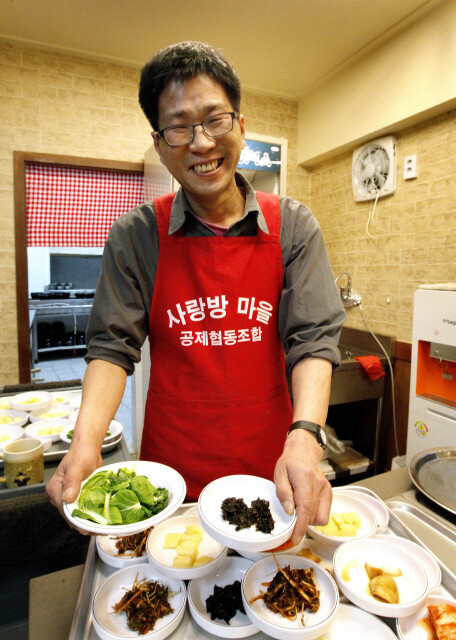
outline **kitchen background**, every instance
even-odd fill
[[[244,89],[242,107],[248,132],[288,139],[287,194],[307,204],[321,223],[335,277],[345,269],[351,273],[353,289],[361,295],[365,314],[374,331],[397,339],[396,365],[399,415],[406,414],[408,398],[407,380],[412,332],[413,293],[420,283],[456,281],[456,81],[454,59],[456,28],[449,42],[445,39],[449,26],[456,26],[456,3],[452,1],[439,4],[435,10],[343,71],[343,87],[352,87],[351,98],[342,92],[337,81],[316,89],[307,99],[296,101]],[[3,41],[0,45],[0,192],[2,289],[0,295],[0,386],[19,382],[17,327],[13,151],[39,152],[141,163],[151,143],[150,129],[137,103],[138,68],[44,50],[33,46]],[[374,240],[366,235],[366,223],[373,202],[354,203],[351,179],[352,151],[363,141],[393,132],[397,142],[397,187],[395,195],[377,201],[375,216],[379,225],[387,234]],[[394,65],[395,83],[383,83],[378,70],[379,60],[389,61],[389,56],[407,52],[411,41],[422,59],[434,59],[437,51],[443,63],[432,72],[446,90],[440,95],[434,85],[428,88],[435,105],[409,102],[406,110],[388,123],[387,119],[365,125],[365,111],[375,114],[379,103],[388,102],[399,110],[396,91],[401,74],[420,83],[420,57],[408,71],[405,65]],[[415,180],[403,181],[404,157],[417,153],[418,176]],[[368,92],[363,104],[359,89],[359,78],[376,75],[376,91]],[[358,306],[348,310],[347,327],[366,329]],[[331,134],[334,140],[332,153],[327,140]],[[356,106],[346,107],[349,100],[360,101]],[[428,76],[421,75],[425,89]],[[320,109],[320,126],[316,126]]]

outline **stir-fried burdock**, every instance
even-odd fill
[[[271,533],[274,527],[274,522],[269,506],[269,501],[258,498],[251,502],[252,521],[256,526],[256,530],[266,533]]]
[[[211,620],[218,619],[223,619],[228,625],[231,618],[235,617],[237,609],[245,614],[245,610],[242,602],[241,585],[240,580],[236,580],[234,583],[221,587],[214,585],[214,593],[206,599],[206,610],[211,616]]]
[[[248,528],[255,524],[257,530],[266,533],[271,533],[274,527],[274,521],[271,514],[269,506],[269,501],[258,498],[252,501],[252,506],[248,507],[242,498],[236,498],[233,497],[224,499],[221,506],[223,518],[231,524],[236,525],[235,531],[245,528]]]
[[[142,635],[152,631],[158,619],[167,615],[174,611],[168,601],[168,595],[174,595],[169,593],[169,589],[156,581],[137,580],[138,575],[137,573],[132,589],[128,590],[117,604],[113,606],[114,613],[126,612],[128,627]]]
[[[262,583],[268,587],[265,593],[260,591],[260,595],[256,596],[250,600],[250,604],[259,599],[262,599],[268,608],[275,613],[278,613],[290,620],[296,619],[298,615],[301,615],[301,621],[304,627],[304,610],[314,612],[318,610],[320,605],[319,597],[320,593],[315,584],[313,576],[313,568],[303,569],[291,569],[289,565],[284,568],[280,567],[276,559],[278,571],[270,583]]]
[[[117,556],[128,555],[128,556],[139,557],[143,555],[148,535],[152,531],[153,527],[151,527],[146,530],[137,534],[116,537],[116,548],[118,551]]]

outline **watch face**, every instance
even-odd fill
[[[322,441],[326,446],[327,442],[327,436],[326,432],[323,428],[321,429],[320,430],[320,436]]]

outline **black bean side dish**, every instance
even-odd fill
[[[214,585],[214,593],[206,599],[206,610],[211,616],[211,620],[218,619],[223,619],[228,625],[231,618],[233,618],[238,610],[245,614],[245,610],[243,605],[241,591],[241,583],[237,579],[234,583],[221,587]]]
[[[269,505],[269,501],[258,498],[251,503],[251,507],[248,507],[242,498],[236,498],[233,497],[224,499],[221,506],[223,519],[236,526],[236,531],[255,525],[257,531],[265,533],[271,533],[274,527],[275,522],[270,511]]]

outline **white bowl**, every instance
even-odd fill
[[[177,554],[176,549],[163,549],[166,534],[174,532],[184,533],[187,525],[201,526],[199,516],[183,515],[166,519],[154,528],[148,538],[146,546],[147,557],[153,566],[164,575],[178,579],[188,580],[200,578],[216,570],[223,561],[227,553],[227,548],[215,540],[205,532],[198,548],[198,556],[206,555],[213,558],[212,561],[200,566],[183,569],[173,568],[173,560]]]
[[[73,412],[72,408],[67,405],[62,405],[58,404],[56,405],[52,405],[44,409],[35,410],[30,413],[30,421],[35,422],[43,420],[56,419],[63,419],[67,418]]]
[[[5,397],[0,397],[0,410],[7,410],[11,409],[10,400],[10,396],[3,396]]]
[[[428,596],[419,609],[412,615],[407,617],[403,617],[396,620],[396,625],[397,635],[400,640],[428,640],[431,636],[427,629],[422,623],[423,619],[427,618],[429,614],[427,607],[431,605],[448,604],[456,606],[456,600],[446,598],[439,596]]]
[[[169,493],[169,501],[167,507],[151,517],[136,523],[119,525],[103,525],[71,515],[73,510],[78,508],[78,498],[71,503],[63,503],[63,509],[65,517],[78,528],[93,533],[111,535],[129,535],[143,531],[172,515],[184,501],[186,493],[186,485],[182,476],[176,471],[170,467],[157,463],[138,460],[140,461],[125,461],[111,464],[97,469],[83,482],[83,486],[91,476],[103,470],[111,470],[115,472],[122,468],[135,469],[137,475],[145,475],[155,487],[165,487]]]
[[[9,443],[25,436],[23,428],[13,424],[7,424],[5,425],[0,425],[0,437],[8,436],[4,439],[0,440],[0,451],[2,451],[4,446]]]
[[[43,410],[50,406],[52,402],[52,397],[50,393],[45,391],[30,391],[28,392],[24,392],[11,397],[9,400],[11,408],[20,411],[36,411]]]
[[[385,503],[376,497],[360,491],[355,488],[349,488],[341,487],[332,489],[334,496],[334,493],[351,496],[359,500],[371,508],[375,514],[377,521],[377,527],[376,534],[383,533],[387,530],[390,516],[389,510]]]
[[[68,420],[57,418],[44,420],[36,421],[25,427],[25,437],[32,438],[38,438],[42,441],[44,450],[45,451],[49,450],[54,442],[60,441],[60,432],[55,433],[48,435],[43,435],[38,432],[44,429],[62,428],[61,430],[68,427]]]
[[[29,419],[29,415],[27,412],[8,409],[10,410],[0,410],[0,417],[7,416],[5,417],[11,418],[11,422],[5,422],[0,424],[0,426],[11,424],[19,427],[23,427],[27,423]]]
[[[167,637],[177,628],[185,613],[187,597],[186,588],[183,582],[162,576],[155,568],[148,564],[136,564],[127,568],[121,569],[114,573],[103,582],[96,592],[92,604],[92,615],[94,629],[101,640],[116,640],[132,638],[153,638],[153,640],[162,640]],[[122,612],[116,615],[112,610],[113,606],[120,601],[126,591],[131,588],[137,575],[138,582],[143,579],[156,581],[167,587],[172,594],[168,600],[174,612],[157,620],[153,631],[143,635],[128,628],[126,614]]]
[[[377,522],[375,514],[372,509],[363,502],[357,497],[336,492],[334,493],[331,508],[331,514],[335,513],[340,514],[346,512],[356,512],[360,518],[361,526],[358,530],[356,536],[330,536],[325,534],[314,526],[309,526],[307,532],[314,539],[327,544],[338,546],[350,540],[358,540],[372,536],[376,533],[377,527]]]
[[[337,547],[333,560],[335,577],[340,589],[347,598],[356,605],[369,612],[384,617],[401,617],[411,615],[419,609],[427,595],[428,585],[426,573],[419,561],[394,542],[395,538],[390,542],[375,538],[370,539],[354,540]],[[375,567],[393,567],[402,570],[402,576],[394,578],[399,592],[399,604],[384,602],[374,598],[369,591],[369,580],[364,566],[366,562]]]
[[[105,437],[103,444],[104,445],[111,443],[119,439],[120,435],[122,434],[123,428],[122,424],[116,421],[111,421],[109,428],[110,435]],[[60,439],[66,443],[71,444],[72,439],[68,436],[68,432],[74,430],[75,426],[75,419],[73,419],[73,412],[67,418],[68,425],[61,431],[60,435]],[[76,414],[76,418],[78,412],[74,412]]]
[[[275,559],[271,556],[255,562],[247,571],[242,582],[242,591],[244,606],[247,614],[250,619],[261,631],[279,640],[290,640],[294,639],[311,640],[323,637],[335,617],[339,601],[339,593],[336,585],[329,573],[310,560],[297,556],[290,556],[284,555],[279,558],[280,567],[284,568],[289,565],[293,569],[304,569],[313,568],[314,580],[317,588],[320,592],[320,607],[315,613],[304,612],[305,627],[302,623],[301,615],[297,616],[295,620],[289,620],[283,616],[268,609],[261,598],[251,603],[249,601],[267,590],[266,582],[271,582],[278,570]]]
[[[245,614],[237,610],[235,616],[231,618],[228,625],[223,619],[212,619],[206,608],[206,599],[213,594],[215,585],[222,587],[233,584],[238,579],[241,583],[247,569],[253,564],[249,560],[235,556],[225,557],[217,571],[203,578],[190,581],[188,588],[188,600],[190,613],[197,624],[203,629],[216,637],[229,638],[244,638],[257,633],[258,629]]]
[[[399,536],[379,535],[375,539],[385,541],[390,544],[392,544],[396,547],[402,548],[406,552],[413,556],[422,566],[426,573],[428,581],[428,593],[434,590],[440,585],[442,577],[440,566],[434,556],[425,548],[419,544],[405,538]]]
[[[226,546],[238,551],[264,551],[280,545],[287,541],[291,536],[296,520],[296,513],[290,516],[285,513],[276,495],[274,482],[259,477],[246,475],[234,475],[220,478],[212,482],[203,489],[199,497],[198,504],[199,515],[203,528],[214,538]],[[253,526],[247,529],[235,530],[235,526],[223,519],[221,505],[224,499],[229,497],[243,498],[248,507],[252,501],[259,498],[269,501],[270,511],[275,522],[272,533],[262,533]]]
[[[70,397],[68,393],[64,392],[51,392],[52,401],[52,405],[54,405],[63,404],[68,405],[70,401]]]
[[[68,404],[75,409],[79,409],[81,403],[82,397],[82,391],[80,390],[74,390],[72,391],[68,391],[67,393],[69,397],[69,400],[67,404]]]
[[[397,640],[396,636],[392,630],[383,621],[369,613],[350,604],[339,603],[337,610],[336,616],[331,625],[324,635],[325,640],[339,640],[343,639],[358,640],[364,640],[368,637],[378,640]]]
[[[118,550],[116,546],[117,540],[115,536],[98,535],[96,538],[96,547],[98,555],[102,561],[111,566],[118,568],[125,568],[135,564],[148,562],[145,545],[144,544],[142,556],[137,556],[128,554],[122,555],[118,555]]]

